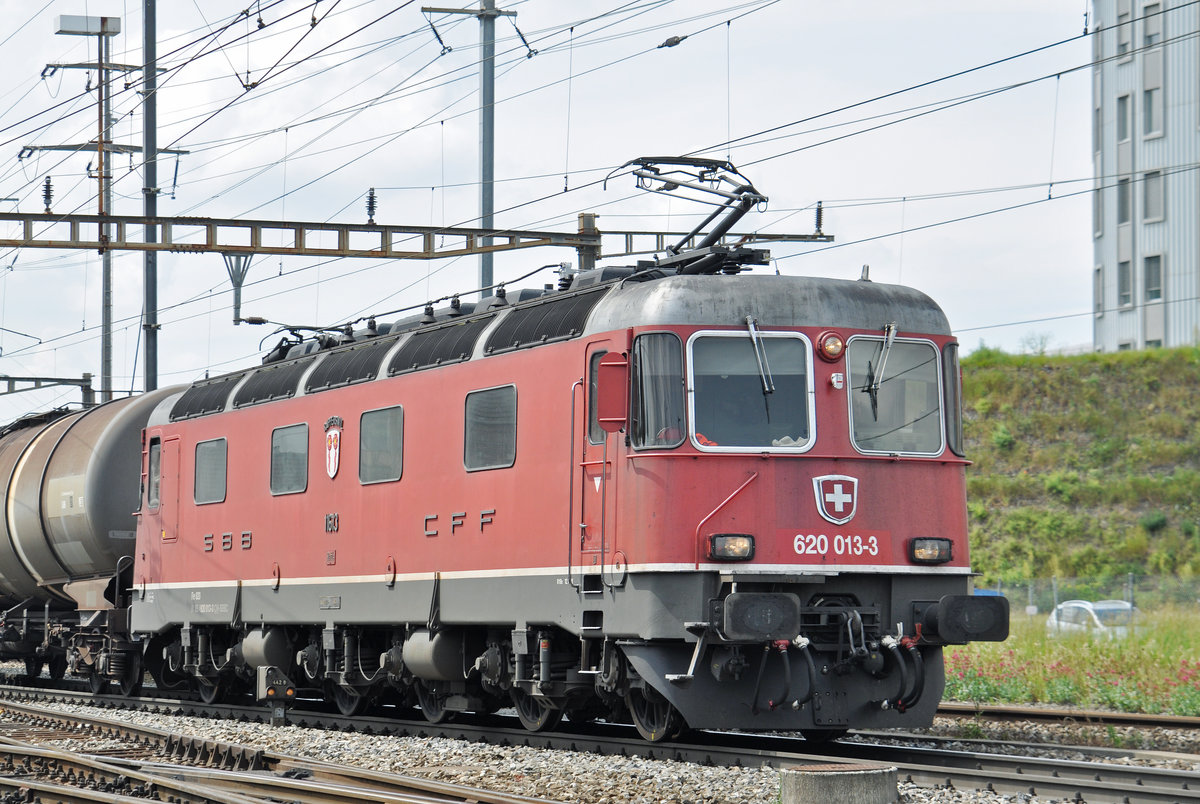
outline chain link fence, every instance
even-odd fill
[[[1017,582],[1002,582],[993,586],[976,588],[976,594],[1002,594],[1009,599],[1013,615],[1017,616],[1023,612],[1029,615],[1050,613],[1061,601],[1080,599],[1090,601],[1109,600],[1122,600],[1130,602],[1143,611],[1169,606],[1200,607],[1200,578],[1184,578],[1172,576],[1145,576],[1129,574],[1107,578],[1040,578]]]

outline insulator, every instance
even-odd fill
[[[823,218],[823,209],[822,202],[818,201],[815,212],[815,230],[817,234],[822,234]]]
[[[371,187],[368,192],[366,207],[368,214],[368,223],[374,225],[374,216],[377,209],[377,200],[375,188]]]
[[[51,203],[53,196],[53,190],[51,177],[47,176],[44,181],[43,198],[44,198],[45,210],[48,215],[51,211]]]

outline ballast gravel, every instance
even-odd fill
[[[600,804],[635,802],[674,804],[779,802],[779,775],[775,770],[716,768],[680,762],[566,752],[515,746],[503,747],[439,738],[397,737],[340,733],[293,726],[274,726],[128,711],[117,714],[96,708],[62,704],[53,707],[62,711],[117,717],[132,723],[309,758],[561,802]],[[955,747],[979,751],[983,742],[1007,740],[1044,744],[1046,751],[1072,759],[1084,758],[1068,746],[1098,744],[1115,733],[1106,727],[1025,722],[995,723],[957,718],[939,718],[932,729],[922,730],[921,735],[970,736]],[[1130,731],[1123,739],[1139,748],[1196,755],[1192,757],[1164,756],[1158,764],[1200,769],[1200,735],[1194,731],[1163,729]],[[903,781],[899,783],[900,801],[913,804],[1049,802],[1055,799],[945,788],[922,788]],[[73,750],[102,750],[95,741],[60,741],[59,746]],[[1138,762],[1157,764],[1142,757]]]

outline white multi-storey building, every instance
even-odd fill
[[[1200,343],[1200,8],[1187,0],[1093,0],[1093,35],[1094,267],[1094,347],[1101,352]]]

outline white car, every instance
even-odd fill
[[[1101,638],[1118,639],[1126,637],[1134,626],[1140,615],[1138,609],[1128,602],[1119,600],[1105,600],[1094,602],[1079,600],[1069,600],[1059,604],[1047,619],[1046,625],[1048,636],[1079,633]]]

